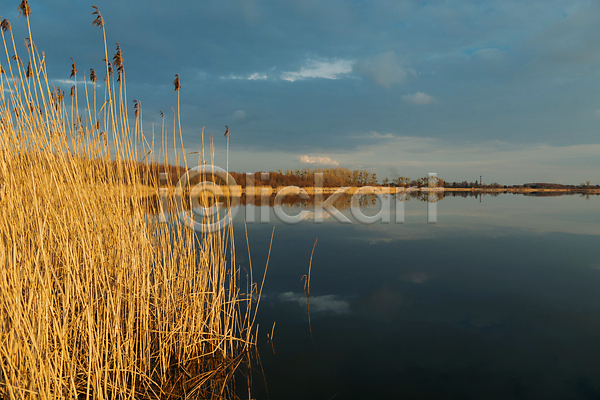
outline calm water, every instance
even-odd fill
[[[276,227],[271,257],[259,310],[259,353],[264,376],[257,361],[253,373],[253,399],[359,399],[382,398],[428,399],[493,399],[524,398],[599,399],[600,391],[600,196],[535,197],[506,194],[495,197],[469,198],[447,197],[437,203],[438,224],[427,224],[427,203],[414,200],[405,203],[405,224],[343,225],[330,218],[316,225],[310,219],[296,225],[282,224],[272,214],[270,223],[247,225],[255,277],[263,271],[272,229]],[[248,267],[242,209],[235,220],[238,264]],[[310,286],[310,315],[314,345],[311,339],[302,276],[307,274],[311,251],[316,238]],[[283,206],[288,215],[299,213],[300,207]],[[377,213],[377,205],[364,208],[365,213]],[[276,322],[272,343],[266,338]]]

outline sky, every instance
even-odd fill
[[[146,137],[152,137],[152,127],[160,133],[161,111],[165,112],[172,135],[172,107],[177,107],[177,95],[172,88],[175,74],[181,76],[181,120],[186,151],[197,151],[201,143],[201,128],[213,133],[217,165],[225,167],[225,124],[230,130],[229,170],[245,172],[328,167],[361,168],[377,173],[379,179],[401,176],[422,177],[433,171],[448,181],[476,181],[482,174],[484,183],[518,184],[528,182],[552,182],[576,184],[587,181],[600,185],[600,2],[587,0],[409,1],[370,0],[352,1],[326,0],[105,1],[94,3],[71,0],[30,1],[32,34],[38,49],[45,51],[50,80],[58,86],[68,87],[72,56],[79,71],[103,70],[104,46],[101,32],[93,24],[91,3],[98,6],[104,18],[110,52],[114,53],[118,41],[124,57],[128,98],[141,101]],[[0,15],[10,20],[16,37],[27,37],[25,19],[17,18],[19,1],[3,1]]]

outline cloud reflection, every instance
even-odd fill
[[[311,312],[330,312],[336,314],[346,314],[350,313],[350,305],[347,301],[341,300],[335,295],[325,295],[321,296],[311,296],[310,299]],[[303,294],[291,292],[286,292],[279,295],[280,302],[295,302],[302,306],[307,306],[307,299]]]

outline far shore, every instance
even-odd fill
[[[369,186],[362,187],[351,187],[344,193],[352,195],[360,190],[362,194],[374,194],[378,193],[391,194],[401,193],[407,191],[420,191],[424,192],[433,191],[458,192],[489,193],[596,193],[600,194],[600,189],[594,188],[576,188],[546,189],[525,187],[491,188],[478,188],[474,187],[468,188],[446,188],[438,187],[434,188],[422,187],[411,187],[407,188],[399,187]],[[275,195],[281,191],[283,187],[256,186],[251,188],[243,188],[237,184],[236,189],[239,194],[259,196],[263,193],[270,195]],[[323,194],[332,194],[341,189],[340,187],[325,187],[321,188],[311,187],[301,187],[308,195]],[[224,185],[221,187],[226,196],[229,192]],[[167,189],[172,193],[174,189],[172,186]],[[149,186],[148,189],[153,190]]]

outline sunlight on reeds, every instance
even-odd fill
[[[255,286],[240,291],[240,271],[236,267],[231,226],[222,232],[198,234],[171,221],[167,224],[157,224],[144,206],[147,194],[158,194],[158,187],[148,166],[155,153],[143,134],[139,101],[135,103],[135,116],[131,121],[127,109],[124,61],[119,45],[110,65],[103,17],[94,6],[94,23],[104,34],[105,82],[97,100],[96,71],[89,70],[93,90],[81,92],[76,80],[85,78],[72,63],[71,77],[74,81],[70,99],[48,81],[44,54],[35,47],[29,24],[31,10],[26,0],[18,7],[27,24],[30,46],[16,47],[9,21],[2,20],[1,31],[6,56],[0,76],[0,397],[8,399],[39,398],[115,399],[120,398],[220,398],[232,395],[231,377],[255,343],[252,328],[255,310],[250,302]]]

